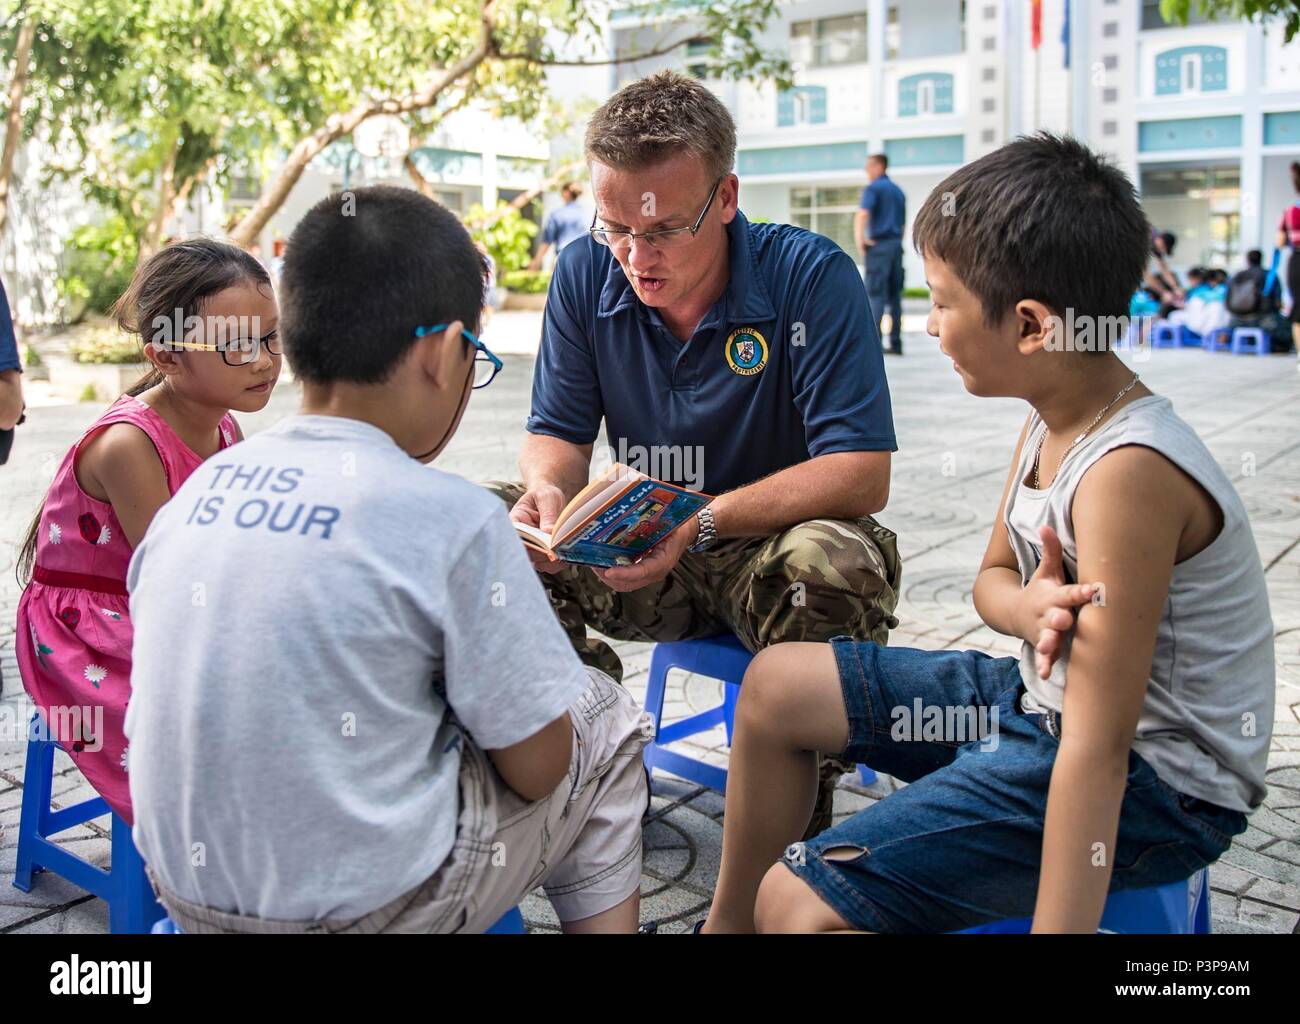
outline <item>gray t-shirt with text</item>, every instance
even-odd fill
[[[458,810],[459,747],[448,721],[449,709],[479,747],[494,749],[519,743],[561,715],[589,685],[499,499],[461,478],[416,463],[376,426],[347,418],[295,415],[206,461],[159,512],[131,560],[128,582],[135,635],[127,753],[137,846],[163,886],[182,898],[221,910],[285,920],[349,917],[375,910],[433,875],[452,847]]]

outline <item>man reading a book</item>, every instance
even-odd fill
[[[734,122],[722,103],[702,83],[665,71],[624,87],[592,116],[585,138],[596,212],[589,236],[564,248],[548,296],[521,465],[522,483],[490,485],[512,508],[511,519],[549,532],[565,505],[586,485],[602,420],[615,453],[693,450],[703,480],[662,479],[715,497],[634,564],[598,570],[529,553],[582,660],[621,679],[621,662],[606,642],[586,635],[588,626],[618,640],[665,641],[732,633],[752,652],[781,641],[823,641],[839,634],[884,643],[892,626],[901,573],[894,535],[871,517],[886,505],[895,435],[879,337],[855,262],[829,239],[792,226],[750,223],[738,209]],[[812,830],[828,823],[834,770],[828,772]]]

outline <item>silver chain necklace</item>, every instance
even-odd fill
[[[1071,452],[1091,431],[1111,408],[1129,392],[1138,382],[1139,376],[1136,372],[1126,386],[1120,390],[1112,400],[1104,407],[1098,413],[1087,427],[1069,444],[1060,457],[1053,478],[1055,480],[1066,458]],[[1045,428],[1036,448],[1033,466],[1033,489],[1039,489],[1039,467],[1042,448],[1048,432]]]

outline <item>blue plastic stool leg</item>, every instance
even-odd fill
[[[727,770],[667,747],[671,744],[722,725],[727,732],[729,740],[734,727],[734,715],[739,685],[752,656],[733,636],[720,636],[686,641],[662,642],[656,645],[652,654],[647,683],[646,709],[656,721],[656,736],[644,749],[644,763],[649,771],[661,770],[718,791],[725,791]],[[669,724],[663,724],[662,714],[667,675],[673,667],[723,682],[723,704]]]
[[[49,815],[55,747],[53,743],[34,738],[29,740],[27,751],[14,886],[25,892],[30,892],[33,874],[43,869],[36,862],[38,836],[45,834]],[[33,737],[38,727],[43,728],[38,719],[34,719],[31,728]]]
[[[157,901],[145,873],[144,863],[133,842],[131,827],[115,813],[112,817],[112,841],[109,904],[111,934],[137,934],[148,933],[155,922],[167,914]]]
[[[516,906],[505,914],[494,924],[485,930],[484,934],[525,934],[526,930],[521,910]]]

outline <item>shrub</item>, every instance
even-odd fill
[[[509,291],[522,294],[542,294],[548,290],[551,274],[544,271],[516,270],[504,275],[501,279],[501,284]]]
[[[501,212],[508,204],[498,203],[499,217],[486,227],[471,227],[470,234],[473,239],[484,244],[493,260],[498,278],[512,271],[522,270],[530,260],[533,239],[539,231],[538,225],[523,216],[517,209],[508,208]],[[481,204],[472,204],[464,219],[468,225],[477,225],[488,215]]]
[[[145,361],[138,338],[133,335],[126,334],[112,327],[96,327],[84,332],[69,345],[69,353],[74,362],[85,364],[108,364],[115,365],[140,363]]]
[[[137,239],[121,215],[114,215],[101,223],[82,226],[73,232],[64,255],[64,272],[56,281],[56,288],[64,303],[66,316],[75,323],[87,310],[104,314],[128,286],[138,257]]]

